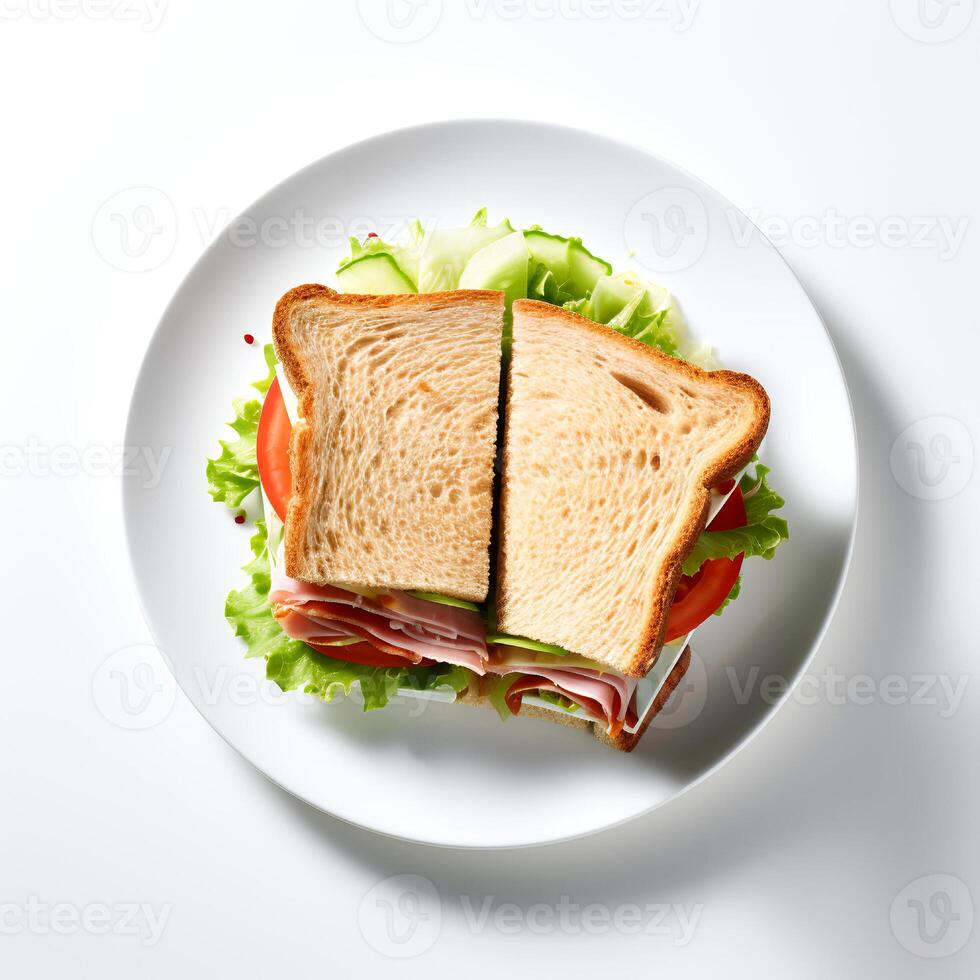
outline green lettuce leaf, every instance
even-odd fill
[[[218,440],[222,450],[216,458],[208,459],[206,473],[210,493],[215,502],[222,502],[232,509],[238,509],[246,497],[260,485],[256,455],[256,436],[263,401],[254,399],[236,399],[234,403],[235,418],[229,424],[239,438],[232,440]],[[266,377],[253,383],[252,387],[264,396],[275,378],[276,360],[272,344],[267,344],[264,349],[264,356],[269,371]]]
[[[231,591],[226,600],[225,615],[237,636],[245,641],[247,657],[264,657],[266,661],[266,676],[284,691],[301,690],[329,702],[339,693],[349,696],[355,685],[359,686],[365,711],[383,708],[400,688],[422,690],[448,689],[458,694],[468,686],[473,676],[465,667],[436,664],[430,667],[382,668],[351,664],[322,655],[305,644],[286,635],[273,615],[268,595],[271,584],[271,568],[266,547],[267,532],[264,521],[258,521],[250,543],[254,558],[244,568],[250,580],[244,589]]]
[[[785,502],[768,484],[767,479],[770,469],[762,464],[757,464],[754,476],[747,473],[741,479],[740,484],[745,500],[747,523],[745,527],[727,531],[705,531],[700,535],[693,551],[683,565],[684,575],[694,575],[706,560],[718,558],[734,558],[740,554],[750,557],[758,556],[770,560],[781,543],[789,538],[789,528],[785,519],[773,515],[772,511],[782,508]]]

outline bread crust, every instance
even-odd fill
[[[274,348],[290,386],[297,397],[300,416],[293,427],[289,445],[289,456],[292,481],[292,491],[287,511],[286,524],[299,527],[304,524],[311,508],[310,474],[304,464],[310,454],[311,428],[305,420],[313,416],[314,381],[307,376],[305,362],[295,349],[292,339],[291,319],[297,308],[309,304],[331,304],[339,308],[366,310],[401,310],[415,308],[422,310],[436,310],[455,307],[464,302],[485,302],[500,307],[501,319],[503,314],[503,295],[500,291],[482,290],[461,290],[421,294],[369,295],[340,293],[322,284],[304,284],[287,291],[277,303],[273,314],[272,329]],[[286,534],[284,538],[284,560],[287,574],[297,577],[301,564],[304,534]],[[470,601],[485,601],[487,585],[480,593],[467,589],[442,589],[448,594]],[[486,535],[489,542],[492,527],[488,524]]]
[[[651,598],[649,617],[632,658],[625,666],[612,665],[628,676],[644,677],[652,667],[662,647],[669,610],[682,575],[683,564],[693,550],[698,538],[705,528],[710,505],[710,488],[735,476],[747,465],[758,448],[767,430],[770,418],[770,401],[762,385],[749,375],[727,370],[708,371],[669,355],[569,310],[536,300],[516,300],[513,305],[514,313],[554,320],[558,318],[570,326],[591,335],[600,344],[616,346],[639,358],[653,360],[695,383],[719,383],[746,394],[754,404],[755,414],[752,425],[741,441],[717,458],[697,478],[697,489],[676,541],[665,561],[666,573],[659,582]],[[508,437],[513,388],[513,366],[508,372],[502,462],[504,478],[501,482],[501,515],[505,514],[509,487],[506,476],[510,460],[510,441]],[[509,594],[506,525],[502,519],[498,542],[497,598],[499,608],[505,608]],[[531,637],[542,642],[555,642],[547,637]]]

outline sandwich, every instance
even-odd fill
[[[273,322],[274,348],[299,408],[288,444],[290,496],[276,503],[285,529],[271,581],[270,602],[284,633],[324,654],[368,666],[456,665],[482,675],[487,655],[484,624],[476,605],[488,596],[493,477],[504,304],[502,293],[483,291],[377,296],[339,294],[326,287],[310,285],[291,290],[278,302]]]
[[[590,699],[579,703],[608,736],[627,744],[652,717],[652,711],[639,712],[636,687],[662,655],[674,686],[686,670],[685,644],[663,654],[671,606],[686,560],[707,524],[713,488],[724,485],[745,468],[759,446],[769,421],[769,398],[755,379],[728,371],[704,371],[570,311],[546,303],[524,300],[514,303],[501,488],[496,596],[497,648],[507,651],[494,666],[506,684],[519,674],[503,696],[513,709],[529,694],[547,693],[574,701],[578,693]],[[512,637],[526,638],[563,651],[542,664],[514,650]],[[647,692],[650,706],[662,691]]]
[[[309,284],[289,291],[276,305],[259,398],[236,402],[236,434],[207,465],[211,495],[244,519],[255,517],[248,587],[229,594],[225,614],[250,655],[265,657],[267,676],[285,690],[355,697],[370,711],[405,696],[493,707],[504,718],[530,715],[585,729],[615,748],[630,751],[675,691],[689,664],[693,630],[737,597],[744,556],[772,557],[789,530],[773,512],[783,505],[756,456],[769,422],[769,397],[753,377],[720,369],[706,349],[694,346],[670,293],[633,275],[617,275],[578,240],[488,223],[482,211],[467,228],[413,232],[405,244],[355,240],[331,287]]]

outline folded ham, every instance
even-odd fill
[[[560,695],[577,704],[590,719],[602,723],[610,736],[616,737],[626,724],[636,724],[636,705],[635,694],[638,681],[615,672],[579,666],[566,666],[540,663],[530,658],[523,662],[509,651],[504,657],[494,655],[487,664],[488,672],[505,676],[514,675],[514,683],[508,687],[505,698],[512,712],[519,713],[524,693],[547,691]]]
[[[484,623],[479,614],[470,610],[417,598],[395,590],[385,591],[373,596],[366,596],[333,586],[318,586],[287,577],[276,568],[273,575],[269,597],[281,626],[290,637],[315,645],[351,639],[367,642],[381,653],[403,657],[408,665],[431,661],[463,666],[481,675],[485,673],[487,654]]]

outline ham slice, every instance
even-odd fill
[[[505,662],[495,658],[487,664],[488,671],[503,676],[515,674],[515,684],[508,689],[508,703],[513,692],[515,704],[520,705],[520,695],[531,690],[546,690],[563,696],[577,704],[593,719],[605,725],[607,733],[614,737],[630,719],[631,712],[635,715],[635,693],[638,680],[613,672],[576,666],[568,667],[542,664],[529,659],[525,663],[516,662],[511,654]]]
[[[479,614],[466,609],[419,599],[395,590],[384,591],[370,597],[334,586],[319,586],[283,576],[277,569],[273,575],[269,597],[279,621],[287,635],[306,643],[351,637],[368,642],[383,654],[405,657],[406,665],[416,664],[424,659],[466,667],[482,675],[487,654],[484,623]]]

